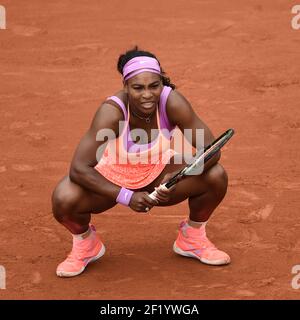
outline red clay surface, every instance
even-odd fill
[[[300,240],[299,195],[300,83],[299,62],[300,32],[291,28],[291,9],[295,2],[283,0],[225,1],[154,1],[148,2],[128,1],[126,5],[121,1],[44,1],[30,0],[23,4],[13,1],[1,0],[7,11],[7,30],[0,30],[0,88],[1,120],[0,145],[1,149],[0,170],[1,191],[0,196],[0,264],[6,268],[7,277],[6,290],[0,290],[0,299],[288,299],[299,299],[300,291],[292,288],[292,267],[300,263]],[[104,99],[121,88],[121,79],[116,70],[117,56],[136,44],[156,54],[170,77],[217,136],[229,127],[236,129],[236,135],[224,149],[221,162],[228,172],[230,180],[227,195],[212,217],[207,227],[209,236],[217,246],[229,253],[232,259],[231,265],[224,267],[211,267],[172,253],[172,245],[177,233],[179,223],[188,213],[187,201],[177,206],[151,210],[151,215],[140,215],[120,205],[103,214],[93,216],[93,221],[107,248],[107,254],[99,261],[89,266],[83,275],[70,279],[60,279],[55,276],[56,265],[65,258],[71,247],[71,235],[52,218],[50,199],[51,193],[58,180],[67,173],[72,156],[81,136],[85,133],[96,110]]]

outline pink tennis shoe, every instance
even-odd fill
[[[230,257],[224,252],[217,249],[207,238],[205,229],[205,225],[203,225],[199,228],[194,228],[188,225],[187,220],[181,222],[178,237],[174,243],[173,248],[174,252],[182,256],[195,258],[199,260],[203,263],[211,265],[224,265],[230,263]]]
[[[90,224],[91,232],[87,238],[83,239],[77,239],[73,236],[73,247],[71,252],[68,256],[63,262],[58,265],[56,272],[57,276],[62,277],[72,277],[81,274],[85,269],[88,264],[98,259],[104,255],[105,251],[104,245],[101,241],[99,236],[97,235],[95,227]]]

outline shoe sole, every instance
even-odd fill
[[[177,246],[175,240],[173,247],[173,251],[178,254],[185,257],[189,257],[194,258],[205,264],[210,265],[225,265],[230,263],[230,259],[229,261],[219,260],[208,260],[204,258],[202,258],[191,252],[184,251]]]
[[[80,274],[84,271],[88,264],[93,262],[97,260],[102,257],[105,253],[106,250],[104,245],[103,243],[101,249],[97,255],[87,260],[87,261],[84,267],[83,267],[78,271],[74,272],[70,272],[58,271],[56,272],[57,276],[62,277],[71,277],[76,276]]]

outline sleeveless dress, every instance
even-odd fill
[[[97,165],[94,168],[107,179],[115,184],[128,189],[140,189],[151,183],[154,179],[158,177],[169,161],[176,153],[172,147],[173,132],[175,127],[171,125],[166,112],[166,105],[167,99],[172,89],[164,85],[160,98],[158,107],[156,113],[158,128],[158,134],[156,138],[148,144],[137,144],[132,141],[129,125],[130,115],[129,105],[128,108],[128,113],[123,102],[118,97],[114,96],[108,97],[107,100],[112,100],[117,103],[124,113],[125,124],[118,138],[109,141],[106,146],[103,154]]]

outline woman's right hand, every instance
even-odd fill
[[[137,212],[141,212],[146,213],[154,206],[158,204],[157,201],[153,200],[148,196],[150,194],[147,192],[134,192],[129,203],[129,207],[133,210]]]

